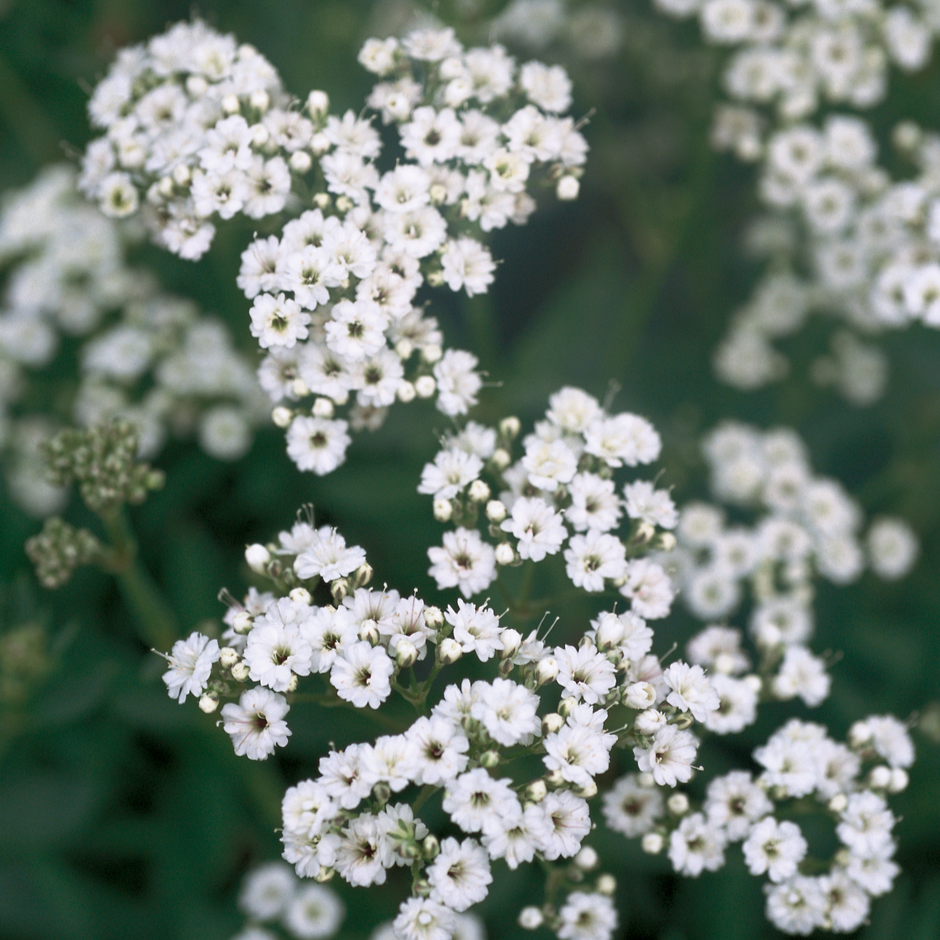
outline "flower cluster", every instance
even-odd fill
[[[746,305],[735,314],[728,334],[716,354],[716,369],[722,380],[744,389],[757,388],[783,375],[788,363],[773,343],[799,330],[812,313],[822,313],[842,322],[832,341],[832,355],[815,360],[810,371],[815,380],[834,386],[849,400],[862,406],[880,398],[887,380],[887,361],[878,348],[860,337],[917,324],[940,327],[940,220],[940,138],[906,122],[896,128],[895,141],[918,169],[911,179],[894,180],[875,163],[876,147],[868,126],[858,118],[835,116],[828,119],[821,133],[805,123],[772,136],[763,192],[783,209],[796,212],[796,218],[766,219],[754,232],[755,247],[767,256],[769,270]]]
[[[719,134],[745,158],[753,159],[761,155],[763,129],[758,110],[772,110],[774,120],[784,123],[808,118],[827,105],[870,108],[885,98],[890,65],[914,72],[928,64],[935,35],[940,31],[940,21],[921,4],[896,3],[889,8],[878,1],[851,3],[816,0],[808,3],[784,3],[777,0],[655,0],[659,10],[676,17],[698,16],[703,37],[709,42],[735,48],[724,70],[723,81],[725,91],[738,105],[726,109],[719,117]]]
[[[750,630],[758,646],[802,644],[812,633],[813,578],[818,575],[838,585],[854,581],[868,564],[875,573],[886,578],[900,577],[910,569],[917,555],[917,542],[909,528],[898,520],[883,518],[874,522],[863,540],[860,531],[864,522],[863,511],[835,480],[814,475],[804,444],[795,432],[781,428],[765,432],[736,422],[723,422],[704,439],[703,450],[710,468],[712,492],[717,500],[762,513],[752,526],[727,522],[725,510],[713,504],[691,503],[683,507],[676,531],[679,548],[669,556],[670,569],[680,586],[684,602],[699,619],[717,621],[738,611],[748,583],[754,591]]]
[[[542,560],[563,552],[567,574],[574,586],[593,593],[615,586],[630,602],[634,615],[655,620],[668,615],[674,592],[661,566],[641,556],[675,541],[665,532],[676,525],[677,513],[669,493],[642,479],[624,483],[618,490],[613,474],[622,468],[650,464],[659,457],[661,438],[649,421],[632,413],[609,414],[592,395],[570,386],[552,395],[546,415],[522,441],[524,453],[513,461],[512,446],[520,430],[518,419],[505,419],[496,430],[469,421],[460,432],[446,436],[434,462],[424,466],[419,492],[433,496],[436,518],[458,524],[445,534],[442,546],[429,549],[431,573],[440,588],[456,587],[468,598],[483,591],[497,578],[498,567]],[[495,546],[479,535],[477,521],[486,523],[488,536],[499,541]],[[625,516],[630,528],[623,537],[613,534]]]
[[[447,415],[462,415],[474,404],[481,382],[472,353],[442,349],[443,337],[435,321],[415,301],[423,285],[443,285],[471,296],[488,290],[496,265],[480,238],[496,228],[525,222],[536,206],[528,191],[539,177],[555,183],[560,198],[574,198],[587,146],[571,118],[557,116],[570,105],[570,84],[563,70],[531,62],[519,67],[499,46],[463,50],[449,30],[416,32],[401,40],[367,41],[359,60],[380,78],[366,101],[386,123],[396,126],[401,156],[393,167],[381,172],[382,138],[370,119],[347,112],[341,119],[328,114],[325,94],[312,92],[306,104],[315,130],[311,145],[320,163],[325,191],[314,196],[315,205],[285,225],[281,235],[256,239],[243,254],[239,285],[251,301],[251,331],[267,354],[259,370],[261,385],[278,406],[274,419],[288,430],[288,452],[301,469],[325,474],[341,463],[349,440],[348,427],[376,427],[393,401],[436,397],[437,407]],[[334,415],[355,396],[349,422]],[[314,395],[312,409],[294,403]]]
[[[644,850],[654,853],[666,851],[675,871],[692,877],[722,868],[728,846],[738,841],[749,873],[768,877],[766,911],[768,919],[784,933],[806,935],[819,928],[842,934],[856,930],[868,917],[871,898],[887,893],[899,869],[892,859],[896,846],[891,833],[896,819],[888,807],[887,797],[904,789],[914,754],[907,728],[892,716],[873,716],[852,726],[846,745],[831,738],[823,726],[792,719],[752,754],[761,771],[756,775],[736,770],[710,780],[702,804],[695,809],[685,794],[677,792],[666,802],[649,779],[633,773],[620,778],[604,797],[604,816],[609,827],[629,837],[642,837]],[[828,863],[812,858],[799,824],[787,817],[799,801],[802,807],[828,816],[833,822],[839,846]]]
[[[159,452],[167,435],[194,432],[204,450],[218,459],[233,459],[245,453],[266,410],[248,357],[238,351],[224,322],[201,313],[193,303],[161,292],[150,273],[126,265],[126,248],[136,239],[133,230],[104,218],[77,195],[74,170],[56,165],[7,201],[0,216],[0,263],[6,270],[0,321],[0,439],[10,491],[24,508],[41,515],[60,509],[63,491],[48,484],[38,465],[39,442],[56,431],[55,420],[87,427],[123,417],[136,425],[141,456],[151,458]],[[77,382],[68,367],[71,339],[79,339]],[[35,410],[53,399],[60,404],[60,414]]]
[[[166,33],[143,44],[121,50],[109,73],[96,87],[88,104],[90,123],[106,132],[87,147],[78,186],[108,215],[119,219],[136,214],[143,206],[143,219],[159,244],[186,259],[198,259],[208,248],[216,231],[211,218],[231,219],[238,212],[256,220],[284,209],[292,187],[292,173],[304,174],[313,164],[305,149],[312,133],[309,121],[288,108],[289,100],[272,65],[251,46],[237,44],[234,37],[221,35],[200,21],[176,24]]]
[[[281,862],[270,862],[252,869],[244,878],[239,895],[239,907],[249,919],[249,924],[232,940],[277,940],[280,935],[269,929],[277,923],[292,940],[325,940],[338,932],[345,916],[345,908],[342,901],[334,891],[325,885],[300,882],[291,867]]]

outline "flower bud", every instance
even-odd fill
[[[539,661],[536,668],[537,682],[538,686],[544,685],[557,677],[559,670],[558,664],[554,657],[548,656]]]
[[[664,846],[664,840],[661,834],[654,832],[649,832],[644,835],[641,841],[641,847],[644,852],[652,855],[659,854],[662,850]]]
[[[368,619],[362,622],[358,632],[359,640],[369,642],[371,646],[375,647],[379,641],[379,632],[376,624],[374,620]]]
[[[507,512],[505,504],[500,500],[493,500],[488,501],[485,508],[486,517],[492,522],[496,524],[500,523],[506,518]]]
[[[411,667],[417,660],[418,652],[415,645],[406,639],[398,642],[395,648],[395,661],[401,669],[406,669]]]
[[[578,704],[578,700],[572,696],[567,696],[560,701],[558,708],[558,712],[565,720],[570,715],[572,711]]]
[[[440,345],[436,344],[427,344],[421,348],[421,357],[427,364],[433,364],[439,361],[443,355],[443,351]]]
[[[249,666],[242,661],[232,666],[231,673],[233,679],[238,682],[243,682],[247,680],[249,676],[250,670]]]
[[[637,715],[634,724],[634,732],[641,735],[648,736],[652,736],[667,723],[665,715],[656,709],[651,708]]]
[[[547,794],[548,790],[547,786],[543,780],[538,779],[533,781],[526,787],[525,794],[525,798],[532,803],[538,803],[542,801]]]
[[[277,406],[272,411],[272,421],[276,427],[283,429],[287,428],[291,423],[293,416],[291,409],[283,406]]]
[[[497,565],[504,566],[510,565],[515,561],[516,557],[515,551],[509,542],[503,542],[496,546],[495,553],[495,561]]]
[[[229,115],[237,114],[240,110],[240,102],[237,95],[233,94],[229,94],[222,97],[221,106],[224,112]]]
[[[444,665],[449,665],[454,663],[461,658],[463,652],[460,644],[451,638],[446,638],[440,642],[438,649],[438,659]]]
[[[289,592],[290,599],[296,604],[308,606],[312,604],[312,597],[309,591],[305,588],[301,586],[293,589]]]
[[[907,789],[909,782],[909,776],[906,770],[902,768],[894,768],[891,773],[891,780],[887,787],[887,791],[892,794],[902,792]]]
[[[185,188],[191,183],[191,172],[189,167],[184,164],[181,164],[174,168],[172,175],[173,181],[177,186]]]
[[[428,399],[436,392],[436,382],[433,376],[425,375],[417,378],[415,382],[415,388],[416,394],[419,399]]]
[[[262,89],[258,89],[250,94],[249,101],[251,107],[260,112],[266,112],[270,106],[270,96],[266,90]]]
[[[656,692],[654,687],[648,682],[636,682],[627,687],[624,691],[623,704],[630,708],[638,710],[645,710],[650,708],[656,703]]]
[[[231,669],[239,661],[240,655],[237,650],[230,647],[223,647],[220,651],[219,662],[221,667],[225,669]]]
[[[218,707],[218,700],[213,694],[205,694],[200,697],[198,704],[198,706],[202,712],[209,714],[213,713]]]
[[[617,883],[615,877],[608,873],[603,873],[598,877],[595,885],[595,889],[599,894],[610,897],[616,892]]]
[[[891,778],[891,772],[890,768],[884,765],[880,765],[871,769],[868,776],[868,784],[871,789],[880,790],[885,790],[889,786]]]
[[[190,96],[195,99],[204,96],[208,89],[208,81],[201,75],[191,74],[186,80],[186,89]]]
[[[480,756],[479,761],[481,766],[487,769],[495,768],[500,763],[500,757],[497,751],[490,749],[485,752]]]
[[[598,789],[596,784],[592,779],[585,784],[576,788],[577,795],[586,800],[592,799],[593,797],[597,795]]]
[[[838,793],[830,799],[827,805],[829,810],[834,813],[841,813],[846,809],[848,802],[846,795],[843,793]]]
[[[330,586],[332,598],[337,605],[341,604],[343,599],[348,595],[348,582],[344,577],[333,582]]]
[[[580,184],[578,179],[571,175],[567,174],[560,177],[556,186],[556,195],[559,200],[564,201],[571,201],[577,199],[579,194]]]
[[[313,119],[319,121],[326,117],[329,110],[329,97],[327,92],[315,89],[309,92],[306,103],[307,111]]]
[[[422,851],[425,859],[430,860],[435,859],[440,852],[440,845],[438,839],[432,834],[426,837],[422,842]]]
[[[426,626],[436,631],[443,625],[444,621],[443,614],[439,607],[435,606],[429,606],[424,609],[424,618]]]
[[[334,402],[329,398],[320,396],[316,398],[311,408],[311,414],[315,417],[326,419],[332,419],[335,413],[335,409]]]
[[[574,863],[584,871],[590,871],[597,867],[599,861],[597,851],[589,846],[585,846],[574,856]]]
[[[399,401],[406,403],[413,401],[417,393],[414,384],[408,381],[402,381],[399,385],[396,391],[396,395]],[[396,345],[396,352],[399,350]]]
[[[674,793],[667,799],[667,807],[670,813],[676,816],[681,816],[686,814],[689,809],[689,803],[687,795],[683,793]]]
[[[433,510],[434,518],[441,522],[448,522],[451,518],[453,514],[453,507],[450,500],[439,498],[434,500],[433,505]]]
[[[394,349],[395,352],[403,362],[410,358],[410,357],[414,351],[414,345],[412,341],[406,338],[402,338],[396,343]]]
[[[498,448],[491,457],[492,464],[499,470],[503,470],[507,468],[512,461],[510,453],[505,448]]]
[[[335,875],[335,869],[330,866],[321,866],[314,877],[317,882],[322,884],[331,881]]]
[[[548,713],[542,720],[542,731],[543,735],[547,735],[558,732],[565,725],[565,720],[559,713]]]
[[[518,919],[519,926],[527,930],[534,930],[539,928],[545,920],[542,913],[536,906],[527,906],[521,910]]]
[[[264,574],[271,557],[269,551],[261,544],[256,543],[247,546],[245,550],[245,559],[251,570],[259,574]]]
[[[232,624],[234,632],[239,635],[244,635],[250,632],[253,627],[253,617],[245,610],[240,610],[233,618]]]
[[[518,417],[513,416],[509,416],[501,420],[498,427],[501,437],[511,440],[516,438],[520,432],[521,428],[521,423]]]
[[[500,659],[510,659],[515,656],[521,647],[523,638],[519,632],[512,628],[507,628],[502,631],[501,636],[503,647],[499,652]]]
[[[477,479],[471,483],[468,491],[468,495],[471,501],[478,503],[483,503],[489,500],[491,493],[490,488],[483,480]]]

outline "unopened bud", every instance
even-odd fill
[[[500,436],[511,440],[516,438],[520,432],[521,428],[521,423],[518,417],[512,416],[508,416],[500,421],[499,426],[499,430]]]
[[[314,417],[325,419],[332,419],[335,413],[335,408],[334,403],[331,399],[324,397],[318,397],[312,405],[311,412]]]
[[[191,172],[189,167],[184,164],[180,164],[173,169],[172,176],[173,180],[176,185],[180,187],[187,187],[191,181]]]
[[[461,658],[463,652],[460,644],[451,638],[446,638],[440,642],[438,649],[438,657],[440,662],[445,665],[451,665]]]
[[[249,678],[250,670],[249,666],[242,661],[232,666],[231,673],[233,679],[238,682],[244,682]]]
[[[259,89],[251,93],[249,100],[251,107],[262,112],[266,112],[270,106],[270,97],[267,91],[263,89]]]
[[[648,709],[656,703],[656,690],[649,682],[636,682],[627,687],[624,691],[623,704],[630,708],[642,711]]]
[[[597,851],[589,846],[585,846],[574,856],[574,863],[584,871],[590,871],[597,867],[599,861]]]
[[[671,532],[660,532],[653,546],[663,553],[670,553],[676,548],[677,542],[675,535]]]
[[[843,793],[838,793],[830,799],[827,805],[830,811],[834,813],[842,813],[847,808],[848,802],[846,795]]]
[[[278,406],[272,410],[272,421],[276,427],[283,429],[290,425],[293,418],[293,412],[289,408],[282,406]]]
[[[549,656],[544,658],[538,662],[536,669],[537,682],[538,686],[544,685],[557,677],[559,670],[558,662],[553,657]]]
[[[418,656],[418,652],[414,644],[407,640],[400,640],[395,648],[395,660],[399,667],[403,669],[410,668],[417,660]]]
[[[245,552],[245,559],[251,570],[262,575],[271,559],[270,553],[266,547],[258,543],[254,543],[246,547]]]
[[[311,117],[317,120],[322,120],[327,114],[329,110],[329,97],[327,92],[315,89],[309,92],[306,103],[307,110]]]
[[[689,809],[689,803],[687,795],[683,793],[674,793],[667,799],[667,806],[670,813],[676,816],[681,816],[686,814]]]
[[[477,479],[471,483],[468,492],[469,499],[474,502],[479,503],[483,503],[490,499],[491,492],[490,487],[482,480]]]
[[[427,399],[434,395],[436,388],[436,382],[433,376],[425,375],[418,377],[414,384],[417,397],[421,399]]]
[[[319,883],[325,883],[331,881],[335,875],[335,869],[330,866],[321,866],[313,878]]]
[[[348,594],[348,582],[344,577],[332,582],[330,587],[332,598],[338,606]]]
[[[443,355],[443,350],[440,345],[431,343],[422,347],[421,352],[421,357],[427,364],[433,364],[439,361]]]
[[[548,790],[547,786],[543,780],[538,779],[533,781],[526,787],[525,794],[527,800],[533,803],[538,803],[542,801],[547,794]]]
[[[521,647],[523,639],[522,634],[512,628],[507,628],[502,631],[501,636],[503,647],[499,654],[500,658],[505,659],[510,659],[515,656]]]
[[[481,766],[487,769],[495,768],[500,763],[500,757],[498,752],[492,749],[486,751],[480,756],[479,761]]]
[[[440,852],[440,845],[438,839],[432,834],[426,837],[422,842],[422,850],[425,859],[430,860],[435,859]]]
[[[588,782],[577,788],[577,795],[586,800],[592,799],[598,793],[598,788],[596,784],[593,780],[589,780]]]
[[[238,113],[240,110],[240,102],[236,94],[229,94],[224,96],[221,102],[221,107],[226,114],[232,115]]]
[[[424,609],[424,618],[426,626],[436,631],[443,625],[444,621],[443,613],[439,607],[433,606],[429,606]]]
[[[887,788],[888,792],[893,794],[902,792],[907,789],[909,782],[909,776],[906,770],[902,768],[894,768],[891,773],[891,780]]]
[[[664,838],[658,833],[655,832],[645,833],[641,841],[641,847],[644,852],[648,854],[655,855],[660,853],[664,846]]]
[[[213,713],[218,707],[218,700],[214,695],[206,694],[199,698],[198,706],[202,712],[209,714]]]
[[[546,715],[542,720],[542,731],[543,735],[547,735],[558,732],[565,725],[565,719],[559,714],[554,712]]]
[[[358,633],[359,639],[370,643],[373,647],[377,645],[379,641],[379,632],[376,624],[374,620],[366,619],[360,626]]]
[[[492,463],[497,469],[502,470],[506,469],[512,461],[511,455],[505,448],[497,448],[491,458]]]
[[[516,558],[515,550],[509,542],[503,542],[496,546],[494,557],[496,564],[500,566],[512,565]]]
[[[397,388],[396,395],[399,401],[406,403],[413,401],[417,394],[414,384],[408,381],[402,381]]]
[[[539,928],[544,921],[544,917],[541,911],[536,906],[527,906],[521,910],[518,919],[519,926],[527,930],[534,930]]]
[[[253,627],[253,617],[245,610],[240,610],[234,616],[232,622],[232,626],[235,633],[239,635],[244,635],[250,632]]]
[[[487,504],[485,510],[487,518],[493,523],[498,524],[502,522],[507,517],[507,510],[505,504],[500,500],[490,500]]]
[[[290,155],[289,161],[290,169],[294,172],[304,176],[311,169],[313,162],[311,155],[307,152],[303,150],[299,150]]]
[[[237,650],[230,647],[223,647],[220,651],[219,660],[220,666],[224,669],[231,669],[240,659],[240,655]]]
[[[884,765],[880,765],[873,768],[870,772],[868,778],[869,785],[872,789],[881,790],[885,790],[889,786],[891,778],[891,769]]]
[[[566,201],[571,201],[578,198],[580,183],[576,177],[569,175],[565,175],[560,177],[556,186],[556,195],[559,200]]]
[[[578,699],[572,696],[567,696],[560,701],[557,711],[563,718],[567,719],[567,718],[578,704]]]
[[[293,589],[289,592],[289,597],[295,604],[308,606],[312,604],[312,597],[309,591],[305,588],[301,586]]]
[[[403,362],[410,358],[410,357],[414,351],[414,345],[412,341],[406,338],[402,338],[396,343],[394,349],[395,352]]]
[[[634,729],[635,733],[646,736],[652,736],[661,728],[665,726],[667,722],[666,716],[658,710],[651,708],[637,715],[634,724]]]
[[[597,879],[595,885],[595,889],[599,894],[610,897],[616,892],[617,882],[613,875],[606,873],[602,873]]]
[[[450,500],[439,498],[434,500],[433,505],[433,510],[434,518],[441,522],[447,522],[452,518],[453,512],[453,507]]]

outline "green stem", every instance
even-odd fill
[[[122,594],[136,621],[138,635],[147,645],[159,651],[169,650],[175,641],[181,637],[181,630],[174,613],[151,577],[139,563],[137,556],[137,544],[122,508],[119,507],[101,516],[111,543],[111,551],[101,564],[102,568],[115,576]]]

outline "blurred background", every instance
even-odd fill
[[[503,260],[492,293],[475,298],[436,297],[434,308],[450,345],[474,350],[490,378],[476,419],[487,422],[515,412],[527,423],[543,414],[548,394],[567,383],[650,418],[664,437],[663,477],[679,502],[708,495],[697,439],[722,418],[796,428],[808,444],[816,472],[839,479],[870,515],[888,511],[908,519],[923,542],[915,573],[896,584],[865,577],[849,588],[820,590],[815,650],[839,652],[830,700],[809,716],[790,705],[769,707],[757,726],[702,755],[707,766],[747,765],[747,753],[792,713],[822,721],[839,737],[865,713],[920,714],[911,787],[897,799],[900,876],[893,893],[876,901],[863,938],[940,938],[940,630],[940,526],[940,334],[919,326],[881,338],[892,365],[888,391],[876,404],[860,409],[805,380],[805,369],[771,388],[746,394],[717,383],[710,362],[732,310],[746,299],[760,268],[740,250],[744,228],[758,210],[753,172],[707,144],[722,56],[702,45],[696,27],[659,17],[645,0],[570,4],[536,49],[508,30],[498,35],[516,56],[565,64],[591,151],[578,202],[546,201],[526,226],[496,233],[492,253]],[[279,857],[280,800],[286,786],[312,773],[329,744],[352,741],[345,719],[296,708],[287,755],[261,763],[237,759],[214,718],[169,700],[160,676],[166,666],[148,650],[112,581],[85,568],[58,593],[38,587],[22,546],[41,526],[0,491],[0,937],[12,940],[102,940],[120,937],[226,940],[243,924],[234,902],[241,879],[251,865]],[[159,455],[167,486],[131,514],[146,567],[160,584],[186,633],[221,616],[220,587],[241,595],[249,583],[243,548],[289,527],[303,502],[368,553],[377,581],[437,601],[423,549],[441,538],[427,499],[414,491],[422,464],[434,455],[445,417],[419,405],[393,410],[382,430],[356,438],[342,471],[322,479],[298,473],[286,457],[280,431],[261,432],[246,459],[227,465],[179,443]],[[25,186],[47,164],[76,158],[91,137],[84,110],[88,93],[120,47],[140,42],[193,13],[191,4],[148,0],[5,0],[0,8],[0,191]],[[335,113],[360,108],[373,81],[355,60],[363,39],[397,33],[432,12],[469,44],[491,38],[501,0],[449,0],[427,8],[388,0],[203,0],[195,12],[219,30],[257,46],[300,100],[314,87],[328,91]],[[762,916],[763,894],[738,860],[697,880],[675,879],[665,858],[650,858],[619,836],[598,832],[595,844],[617,860],[622,937],[664,940],[746,940],[777,935]],[[222,228],[208,256],[195,265],[141,244],[134,260],[156,271],[164,287],[223,317],[248,350],[247,303],[235,285],[240,253],[253,234],[246,223]],[[871,118],[880,135],[901,115],[929,122],[940,110],[940,66],[911,77],[892,77],[892,96]],[[514,936],[519,898],[540,902],[539,875],[522,872],[498,881],[481,910],[492,936]],[[403,888],[396,880],[358,895],[339,884],[350,912],[342,936],[357,939],[396,910]],[[809,362],[828,341],[825,324],[798,334],[786,349],[795,362]],[[657,629],[657,651],[685,639],[698,627],[679,609]],[[572,636],[583,630],[590,610],[557,610]],[[87,524],[75,499],[70,519]]]

